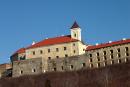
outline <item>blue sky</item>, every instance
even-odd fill
[[[84,41],[85,42],[90,44],[101,43],[111,41],[119,40],[123,38],[130,38],[130,0],[0,0],[0,63],[2,63],[9,62],[9,58],[11,54],[21,47],[25,47],[29,45],[34,41],[39,41],[46,38],[58,36],[63,35],[70,34],[70,29],[69,29],[75,20],[77,21],[80,26],[82,30],[82,37]]]

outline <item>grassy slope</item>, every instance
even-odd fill
[[[129,63],[116,65],[106,67],[104,68],[88,70],[82,70],[70,72],[61,73],[61,72],[50,73],[37,75],[29,76],[24,76],[17,78],[4,78],[0,80],[0,87],[130,87],[130,62],[127,62]]]

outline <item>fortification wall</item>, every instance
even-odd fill
[[[62,71],[77,70],[85,67],[89,67],[85,65],[87,65],[87,59],[85,55],[80,55],[82,56],[75,56],[66,58],[62,58],[50,60],[48,60],[48,71]]]
[[[130,60],[130,44],[121,44],[123,45],[119,45],[108,47],[102,48],[88,51],[83,55],[69,57],[59,58],[51,59],[47,60],[47,62],[42,58],[38,58],[30,59],[22,61],[16,62],[13,63],[13,77],[28,74],[35,74],[44,72],[45,68],[45,63],[47,67],[46,71],[50,72],[53,71],[61,71],[61,72],[65,71],[74,70],[78,70],[84,68],[95,68],[104,67],[110,65],[121,63],[122,63],[126,62]]]
[[[42,58],[37,58],[33,59],[29,59],[27,60],[17,61],[13,62],[13,77],[15,77],[19,76],[24,75],[37,74],[42,73]]]
[[[65,58],[60,58],[56,59],[48,60],[48,71],[61,71],[76,70],[84,68],[95,68],[104,67],[110,65],[121,63],[122,63],[126,62],[130,60],[130,44],[121,44],[123,45],[119,45],[103,48],[87,51],[86,52],[84,55],[76,56]]]

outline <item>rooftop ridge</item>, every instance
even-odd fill
[[[88,46],[86,49],[86,51],[100,49],[101,48],[110,47],[111,46],[123,44],[130,43],[130,39],[125,39],[127,40],[122,40],[114,41],[110,43],[109,42],[105,43],[100,43],[102,44]]]
[[[43,46],[51,45],[63,43],[72,42],[77,41],[79,40],[71,38],[71,35],[67,35],[63,36],[59,36],[51,38],[45,39],[36,43],[33,45],[28,46],[26,49],[35,48]]]

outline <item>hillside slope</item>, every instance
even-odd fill
[[[43,74],[30,76],[24,76],[17,78],[4,78],[0,80],[0,87],[130,87],[130,62],[127,62],[129,63],[115,65],[106,67],[104,68],[95,69],[89,70],[82,70],[70,72],[56,72]]]

